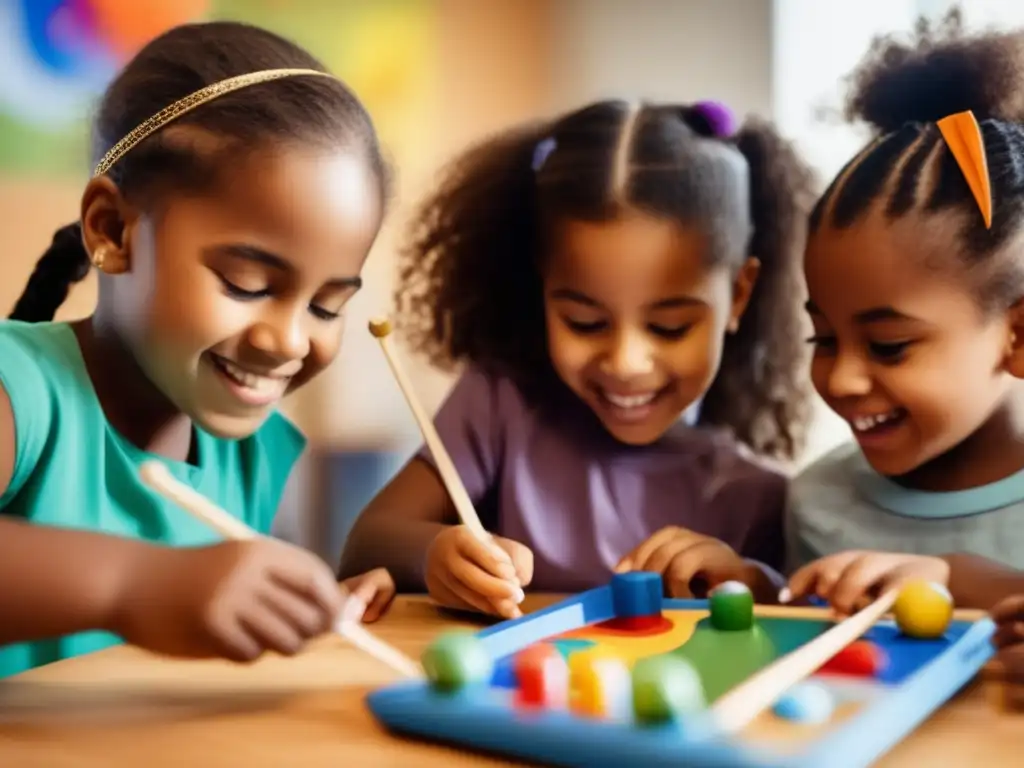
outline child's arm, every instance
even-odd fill
[[[492,547],[481,543],[466,527],[461,526],[446,489],[436,470],[420,457],[414,457],[364,510],[348,536],[338,576],[343,579],[374,568],[383,568],[391,573],[399,590],[410,592],[427,591],[438,603],[454,608],[498,614],[510,618],[521,616],[518,605],[523,598],[522,590],[532,578],[533,567],[532,552],[517,542],[494,535]]]
[[[423,448],[370,503],[355,523],[346,542],[339,573],[343,578],[382,566],[392,574],[399,591],[421,591],[425,585],[424,561],[428,548],[442,530],[460,522],[429,449]],[[469,496],[477,505],[497,481],[500,444],[502,402],[514,401],[514,392],[509,387],[470,366],[457,382],[436,415],[435,426]]]
[[[94,533],[38,526],[0,516],[0,645],[70,634],[93,629],[113,629],[115,608],[132,562],[136,562],[147,547],[142,543]],[[0,463],[6,459],[0,447]]]
[[[107,630],[136,645],[156,652],[182,656],[220,656],[240,661],[253,659],[267,649],[294,654],[309,639],[328,630],[342,609],[342,596],[326,564],[307,551],[268,538],[196,548],[176,549],[108,535],[38,525],[4,516],[0,509],[0,644],[52,638],[87,630]],[[0,385],[0,499],[12,483],[17,456],[14,410],[6,390]]]
[[[348,535],[339,570],[340,578],[345,579],[378,567],[387,569],[394,578],[398,591],[418,591],[424,588],[424,556],[430,544],[443,528],[458,523],[457,515],[439,474],[422,457],[414,456],[406,465],[370,503],[361,514]]]
[[[139,544],[122,539],[69,530],[41,528],[0,516],[0,644],[63,635],[94,628],[108,627],[117,593],[121,588],[127,563],[138,557]],[[7,490],[13,476],[15,457],[15,427],[12,409],[6,391],[0,386],[0,497]]]
[[[1024,593],[1024,572],[1003,565],[983,557],[966,553],[955,553],[942,556],[950,568],[949,588],[957,606],[989,610],[1002,600],[1012,595]]]

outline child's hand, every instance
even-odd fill
[[[1013,595],[1001,601],[992,609],[991,616],[997,627],[993,640],[997,650],[1019,645],[1024,649],[1024,595]]]
[[[345,599],[342,615],[344,619],[369,623],[377,620],[387,611],[396,593],[396,586],[389,572],[383,568],[378,568],[342,581],[340,585],[344,591]]]
[[[200,548],[145,547],[145,555],[127,566],[110,623],[112,630],[128,642],[155,652],[181,657],[223,657],[237,661],[251,661],[267,650],[289,655],[299,652],[307,641],[330,630],[341,611],[344,598],[328,565],[310,552],[278,540],[260,537],[252,540],[232,541]]]
[[[720,540],[678,527],[666,527],[657,532],[622,559],[614,569],[617,574],[636,570],[661,573],[668,593],[672,597],[690,598],[694,596],[693,581],[699,579],[706,584],[706,589],[710,590],[722,582],[734,580],[743,582],[754,589],[759,577],[759,569],[744,559]]]
[[[492,537],[493,545],[489,546],[478,539],[463,525],[445,527],[433,540],[427,550],[425,581],[430,596],[439,603],[448,607],[499,615],[506,618],[517,618],[522,615],[518,605],[524,597],[522,588],[528,585],[533,576],[533,553],[520,543],[497,536]]]
[[[826,601],[840,614],[848,615],[868,605],[882,593],[907,581],[922,579],[944,585],[948,584],[950,570],[947,561],[937,557],[864,551],[849,551],[821,558],[799,569],[791,578],[788,587],[793,599],[815,594]]]

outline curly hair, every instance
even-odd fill
[[[552,120],[526,125],[484,141],[455,160],[414,221],[412,236],[400,255],[396,325],[414,349],[442,369],[467,362],[509,377],[525,391],[543,390],[536,382],[554,374],[548,355],[541,270],[550,226],[566,220],[609,221],[630,208],[706,229],[712,243],[710,261],[738,269],[749,253],[758,257],[762,266],[751,300],[736,333],[726,338],[720,372],[702,401],[700,423],[726,428],[760,455],[788,460],[801,450],[810,407],[801,336],[802,257],[808,213],[817,193],[812,173],[767,123],[752,119],[731,137],[721,138],[707,110],[687,105],[631,105],[621,101],[600,101]]]
[[[129,200],[149,202],[161,194],[206,189],[245,152],[276,141],[348,146],[362,155],[379,185],[382,202],[388,195],[389,173],[370,117],[362,104],[342,82],[333,78],[293,77],[259,84],[221,96],[178,118],[173,126],[191,126],[225,139],[226,151],[200,153],[192,143],[175,139],[173,131],[161,130],[146,138],[116,163],[107,174]],[[272,68],[299,68],[327,71],[315,57],[287,39],[254,26],[238,22],[222,21],[175,26],[147,43],[109,85],[98,108],[93,127],[92,156],[93,165],[122,138],[163,109],[206,86],[235,76]],[[92,264],[83,244],[79,222],[58,229],[47,251],[41,256],[9,318],[33,323],[52,319],[73,285],[86,277]]]
[[[863,121],[873,128],[874,139],[842,169],[813,209],[810,225],[812,233],[826,226],[838,229],[849,227],[873,210],[881,210],[890,222],[911,214],[927,217],[956,215],[958,243],[948,251],[959,259],[955,263],[975,274],[980,303],[991,308],[1016,299],[1024,290],[1024,272],[1019,259],[1009,258],[1004,247],[1020,230],[1024,212],[1024,60],[1024,32],[967,34],[959,9],[954,9],[936,25],[920,19],[909,41],[895,36],[878,37],[853,75],[846,108],[847,119]],[[992,228],[986,229],[971,190],[935,123],[945,116],[971,110],[980,124],[991,184],[993,205]]]

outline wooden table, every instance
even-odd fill
[[[180,662],[158,658],[132,648],[121,647],[37,669],[0,683],[0,765],[22,768],[138,768],[179,768],[186,766],[255,768],[293,765],[305,768],[506,766],[515,764],[391,737],[376,724],[362,702],[367,691],[397,679],[389,669],[331,636],[294,659],[269,657],[247,667],[218,662]],[[939,712],[879,763],[883,767],[1019,766],[1024,745],[1024,717],[999,713],[979,682]],[[458,625],[420,597],[399,597],[388,616],[373,627],[379,635],[415,657],[439,631]],[[556,599],[532,596],[525,607],[535,609]]]

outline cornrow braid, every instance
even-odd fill
[[[987,266],[980,289],[984,301],[1003,301],[1024,291],[1024,270],[1001,256],[1010,240],[1020,232],[1024,214],[1024,88],[1018,66],[1024,59],[1024,33],[966,35],[959,11],[952,11],[937,30],[922,20],[911,43],[900,42],[893,37],[879,38],[853,77],[855,87],[847,106],[847,117],[859,117],[875,127],[876,139],[846,165],[814,207],[809,224],[811,234],[824,227],[847,229],[873,211],[892,222],[909,214],[931,215],[960,213],[957,251],[966,267]],[[936,127],[936,121],[951,114],[971,110],[979,121],[988,166],[993,202],[992,226],[987,229],[958,163]]]

